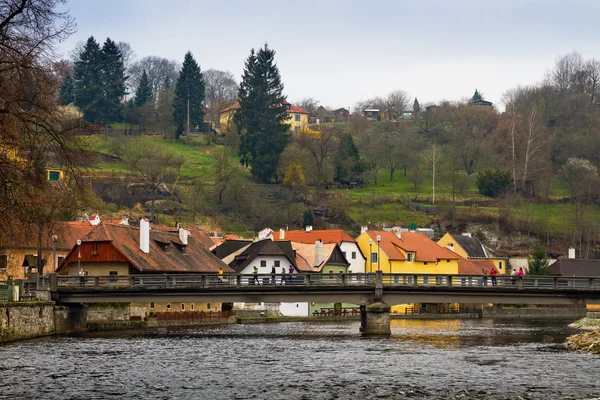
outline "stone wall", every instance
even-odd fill
[[[130,320],[130,307],[129,303],[97,303],[86,305],[87,311],[87,321],[126,321]]]
[[[516,308],[512,309],[502,308],[483,308],[483,318],[571,318],[575,319],[585,317],[587,312],[586,308],[567,308],[569,307],[561,308],[551,308],[539,307],[537,308]]]
[[[54,334],[55,330],[53,306],[53,302],[33,302],[29,303],[0,303],[0,342],[10,341]]]

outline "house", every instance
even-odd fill
[[[587,277],[600,277],[600,260],[596,259],[589,259],[561,258],[551,265],[553,275],[567,276],[570,277],[576,276]]]
[[[346,108],[341,108],[331,111],[322,106],[318,106],[320,107],[315,110],[316,117],[320,123],[325,123],[336,122],[347,121],[349,116],[349,112]]]
[[[375,108],[368,108],[363,110],[363,114],[367,119],[380,121],[382,117],[380,110],[381,109]]]
[[[471,101],[468,103],[471,105],[473,105],[487,107],[492,107],[493,103],[482,99],[479,99]]]
[[[374,272],[381,269],[384,273],[415,274],[429,274],[452,275],[459,274],[459,256],[444,247],[440,246],[425,235],[418,232],[403,232],[397,227],[392,231],[376,231],[366,230],[362,232],[356,240],[362,252],[370,255],[368,259],[367,272]],[[408,305],[392,305],[392,312],[403,312]],[[441,275],[436,282],[428,282],[432,284],[441,283]],[[411,277],[407,277],[406,283],[410,283]]]
[[[89,221],[68,221],[55,224],[51,232],[42,236],[42,257],[44,261],[42,273],[47,273],[54,272],[75,245],[77,240],[87,235],[93,228]],[[0,280],[4,280],[9,278],[16,279],[24,279],[29,272],[38,272],[36,267],[37,263],[38,250],[36,241],[33,235],[26,234],[22,237],[12,237],[10,242],[5,242],[0,250]]]
[[[471,260],[488,261],[492,263],[480,263],[484,268],[487,264],[488,269],[494,266],[502,274],[507,273],[507,258],[499,256],[494,253],[477,239],[470,234],[472,233],[464,233],[461,235],[453,235],[447,232],[437,243],[441,246],[445,247],[464,258]]]
[[[315,217],[319,217],[325,219],[331,218],[334,216],[333,213],[333,207],[328,205],[321,205],[314,208],[313,209],[313,213]]]
[[[228,264],[231,269],[240,274],[252,274],[255,266],[258,268],[259,275],[263,274],[266,276],[270,275],[273,267],[275,267],[277,273],[281,273],[283,267],[288,273],[290,265],[297,273],[296,260],[296,256],[293,247],[289,241],[274,241],[270,239],[258,240],[260,241],[250,242],[248,245],[237,251],[238,254],[234,256],[232,261]],[[218,249],[226,244],[226,242],[214,250],[218,251]],[[266,281],[271,280],[267,276]],[[224,251],[219,254],[224,254]]]
[[[348,268],[348,273],[364,273],[366,261],[364,254],[359,247],[355,239],[353,238],[344,231],[340,229],[334,230],[313,230],[310,228],[306,230],[289,230],[291,231],[280,230],[278,240],[288,240],[296,243],[313,244],[320,240],[324,245],[335,244],[339,245],[341,252],[350,264]]]
[[[159,274],[218,273],[221,267],[226,274],[235,272],[211,253],[200,240],[185,229],[180,229],[176,232],[150,228],[150,223],[145,219],[141,219],[139,228],[131,226],[101,223],[93,228],[90,233],[81,239],[81,245],[75,245],[57,270],[58,274],[77,275],[81,269],[85,275],[97,276],[140,275],[150,276]],[[131,303],[131,310],[138,310],[138,315],[143,317],[153,312],[176,311],[221,311],[222,303],[207,303],[195,302],[174,304],[156,301],[147,303]]]
[[[297,132],[308,127],[309,123],[309,112],[285,100],[283,104],[288,114],[288,118],[286,122],[290,127],[291,131]],[[219,122],[221,131],[226,131],[232,122],[236,111],[240,108],[240,105],[237,101],[219,112]]]

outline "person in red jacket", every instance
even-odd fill
[[[497,282],[496,276],[498,273],[498,272],[494,266],[490,272],[492,283],[493,286],[496,286]]]

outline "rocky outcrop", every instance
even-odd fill
[[[580,334],[572,335],[567,340],[568,347],[574,350],[580,350],[585,351],[589,353],[600,355],[600,329],[597,330]]]

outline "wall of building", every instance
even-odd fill
[[[308,128],[308,114],[307,114],[288,113],[289,117],[286,122],[290,125],[290,130],[295,131],[303,130],[304,129]],[[296,121],[296,115],[299,115],[300,119],[299,121]]]
[[[90,276],[109,276],[111,271],[116,271],[118,275],[129,275],[130,271],[129,264],[125,263],[112,262],[98,263],[85,263],[81,262],[81,269],[86,272]],[[61,274],[70,275],[78,275],[78,263],[69,263],[62,268],[60,272]]]
[[[365,267],[366,263],[361,252],[356,243],[348,242],[342,242],[340,248],[342,252],[345,252],[347,261],[350,263],[350,267],[347,269],[353,273],[365,273]],[[356,257],[352,258],[352,253],[355,253]]]
[[[26,254],[37,255],[37,249],[31,248],[26,248],[24,249],[11,249],[3,250],[0,254],[8,254],[8,264],[6,270],[0,270],[0,280],[5,280],[9,278],[14,279],[24,279],[24,271],[22,266]],[[44,273],[54,272],[56,268],[53,264],[52,251],[44,249],[42,258],[46,259],[46,263],[44,265]],[[65,257],[70,251],[57,249],[56,254],[56,265],[58,265],[58,257]]]
[[[286,316],[290,316],[301,317],[309,315],[309,307],[307,302],[298,302],[294,303],[281,303],[279,308],[281,315]]]
[[[283,256],[260,256],[253,260],[249,265],[245,267],[241,274],[252,274],[253,272],[254,266],[257,266],[259,275],[270,275],[272,266],[273,266],[275,261],[280,261],[280,268],[277,268],[277,273],[281,273],[281,269],[282,267],[286,269],[286,273],[289,272],[289,268],[291,264],[287,258]],[[261,261],[266,261],[266,267],[261,267]],[[261,278],[261,283],[263,278],[269,278],[266,276]]]
[[[140,316],[143,318],[148,316],[152,313],[161,312],[176,312],[201,311],[205,312],[209,311],[216,312],[222,311],[222,302],[194,302],[182,303],[153,302],[149,303],[131,303],[130,310],[130,316]]]

